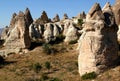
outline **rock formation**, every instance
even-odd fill
[[[52,21],[55,22],[59,22],[60,20],[59,15],[57,13],[56,15],[53,19]]]
[[[68,15],[66,13],[63,15],[63,19],[62,20],[68,19]]]
[[[68,42],[73,41],[78,39],[78,30],[76,29],[72,20],[65,20],[65,22],[63,34],[65,36],[65,40],[63,41]]]
[[[27,8],[25,13],[24,14],[21,10],[18,15],[15,15],[15,18],[11,18],[16,21],[15,22],[15,23],[10,24],[10,28],[9,26],[8,28],[4,29],[6,30],[2,32],[7,35],[4,36],[8,36],[2,39],[5,39],[5,44],[4,42],[5,50],[5,55],[9,54],[10,53],[14,53],[12,52],[17,53],[18,53],[24,50],[21,49],[28,49],[30,47],[31,43],[31,41],[29,35],[29,25],[33,22],[32,18],[30,14],[30,11],[27,9],[29,8]],[[12,28],[11,26],[15,26],[13,27]],[[13,24],[15,25],[12,25]]]
[[[37,19],[35,23],[40,25],[44,25],[46,23],[50,22],[50,19],[48,17],[46,12],[44,11],[43,10],[41,17]]]
[[[78,14],[77,17],[77,19],[85,19],[86,17],[86,15],[84,11],[83,12]]]
[[[117,25],[120,25],[120,5],[119,7],[120,3],[120,0],[116,0],[116,1],[112,8],[114,12],[115,16],[115,18]]]
[[[30,10],[27,8],[26,7],[25,13],[25,17],[27,25],[27,26],[31,26],[30,25],[33,21],[33,19],[31,15]]]
[[[115,16],[115,19],[119,29],[117,33],[118,35],[118,41],[120,45],[120,5],[119,7],[120,3],[120,0],[116,0],[116,1],[112,8],[114,12]]]
[[[90,10],[88,14],[87,15],[87,20],[83,29],[84,31],[79,40],[79,47],[78,45],[79,51],[78,63],[79,65],[79,72],[81,76],[86,73],[93,72],[100,73],[109,68],[110,68],[111,65],[113,65],[118,57],[118,50],[117,33],[117,24],[116,26],[114,15],[112,11],[110,6],[108,6],[104,7],[104,10],[102,11],[100,6],[97,2]]]
[[[12,16],[12,18],[10,22],[10,26],[8,27],[13,27],[11,28],[15,27],[16,18],[15,18],[17,15],[15,12]]]
[[[36,42],[40,42],[38,41],[43,38],[44,26],[43,25],[39,25],[35,24],[32,23],[29,28],[29,35],[32,41]]]

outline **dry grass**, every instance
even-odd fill
[[[6,58],[6,64],[2,67],[0,69],[0,81],[40,81],[41,78],[43,78],[43,74],[44,75],[48,77],[48,79],[43,81],[50,81],[51,78],[57,78],[63,81],[84,81],[80,79],[80,77],[78,71],[77,61],[78,57],[78,53],[76,52],[77,44],[71,45],[65,45],[61,43],[61,44],[54,45],[53,47],[57,49],[58,52],[54,54],[48,55],[47,55],[43,52],[42,47],[38,47],[34,49],[28,53],[23,55],[16,54],[14,55],[10,55],[10,56]],[[94,81],[120,81],[120,66],[117,67],[112,69],[104,73],[97,77]],[[42,67],[42,68],[38,73],[34,72],[31,68],[31,64],[35,64],[36,63],[40,63]],[[49,70],[45,67],[45,63],[50,61],[51,67]],[[85,81],[89,81],[91,80],[87,80]]]

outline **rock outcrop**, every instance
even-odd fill
[[[13,26],[14,26],[12,29],[10,24],[10,27],[6,28],[4,32],[5,33],[7,37],[3,39],[5,39],[5,41],[4,45],[5,47],[5,53],[6,55],[10,53],[14,53],[12,52],[17,53],[18,53],[24,50],[21,49],[28,49],[30,47],[31,43],[31,41],[29,35],[29,26],[33,21],[31,16],[30,13],[29,9],[27,8],[25,13],[24,13],[20,11],[18,15],[15,16],[15,22]],[[9,28],[11,28],[11,32],[9,29]]]
[[[65,22],[63,34],[65,36],[65,40],[63,41],[68,42],[73,41],[78,39],[78,31],[74,24],[72,20],[67,20],[63,21]]]
[[[68,15],[66,13],[63,15],[63,19],[62,20],[68,19]]]
[[[8,27],[13,27],[11,28],[15,27],[16,18],[15,18],[17,15],[15,12],[12,16],[12,18],[10,22],[10,26]]]
[[[112,11],[110,6],[108,6],[104,7],[103,11],[102,11],[100,6],[97,2],[90,10],[88,14],[87,15],[87,20],[83,29],[84,31],[79,40],[79,47],[78,45],[79,51],[78,63],[79,65],[79,72],[81,76],[86,73],[94,72],[99,73],[103,72],[104,71],[109,68],[110,68],[111,65],[113,65],[118,57],[118,50],[117,33],[117,24],[116,26],[114,15]]]
[[[86,17],[86,15],[84,11],[83,12],[78,14],[77,17],[77,19],[85,19]]]
[[[37,19],[35,23],[41,25],[43,25],[50,22],[49,18],[48,17],[46,12],[44,11],[43,10],[41,17]]]
[[[55,22],[59,22],[60,20],[59,15],[57,13],[56,15],[53,19],[52,21]]]
[[[115,18],[117,25],[120,25],[120,5],[119,7],[120,3],[120,0],[116,0],[116,1],[112,8],[115,15]]]
[[[39,40],[43,38],[44,28],[44,26],[43,25],[39,25],[35,24],[32,23],[29,28],[29,35],[32,41],[35,42],[39,42]]]
[[[26,7],[25,13],[25,17],[27,25],[27,26],[31,26],[30,25],[33,21],[33,19],[31,15],[30,10],[27,8]]]
[[[118,37],[118,41],[120,45],[120,5],[119,7],[120,3],[120,0],[116,0],[116,1],[112,8],[114,12],[115,16],[115,19],[119,29],[117,33]]]

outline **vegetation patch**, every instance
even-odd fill
[[[54,54],[58,51],[49,44],[45,43],[44,45],[43,43],[42,49],[43,47],[43,52],[47,54],[47,55]]]
[[[77,40],[72,40],[68,43],[70,44],[74,44],[77,43]]]
[[[81,79],[85,80],[89,79],[92,80],[90,79],[95,79],[97,76],[98,75],[94,72],[89,72],[91,73],[87,73],[81,76]]]
[[[42,68],[42,66],[38,63],[34,63],[36,64],[33,64],[29,67],[37,73],[39,73],[39,72]]]

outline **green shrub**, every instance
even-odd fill
[[[83,20],[84,19],[78,19],[78,25],[82,26],[83,22],[84,24]]]
[[[77,40],[72,40],[68,43],[70,44],[74,44],[77,43]]]
[[[49,44],[45,43],[44,45],[43,43],[43,52],[47,54],[47,55],[54,54],[58,51]]]
[[[42,68],[42,66],[38,63],[33,64],[31,65],[31,69],[33,69],[37,74]]]
[[[51,50],[50,46],[52,45],[46,43],[44,45],[43,43],[42,49],[43,47],[43,52],[45,52],[47,54],[51,54]]]
[[[48,62],[45,62],[45,66],[48,70],[52,67],[51,66],[50,62],[46,61]]]
[[[98,75],[94,72],[89,72],[91,73],[87,73],[81,76],[82,79],[84,80],[91,79],[95,79],[97,76]]]
[[[53,78],[49,81],[63,81],[58,78]]]
[[[40,81],[44,81],[50,78],[45,74],[42,74],[40,80]]]

